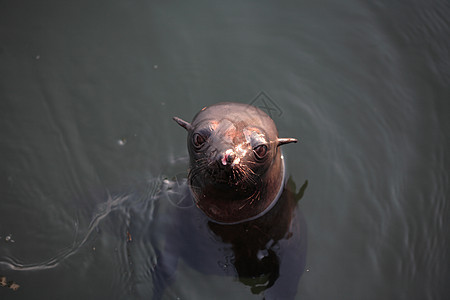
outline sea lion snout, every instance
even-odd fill
[[[239,167],[240,159],[237,155],[233,149],[227,149],[227,150],[219,152],[214,157],[210,159],[211,161],[207,170],[210,174],[215,175],[210,177],[211,180],[218,182],[225,181],[230,182],[237,179],[238,175],[236,171]]]
[[[205,158],[207,158],[209,165],[213,165],[218,164],[220,167],[225,166],[233,166],[239,163],[239,159],[235,149],[232,145],[227,143],[222,145],[219,147],[215,147],[211,145],[205,150],[203,154]]]
[[[221,162],[224,166],[227,165],[233,166],[239,163],[239,158],[236,158],[236,153],[231,149],[227,149],[224,154],[220,155],[222,156]]]
[[[251,147],[248,143],[242,142],[237,144],[236,141],[242,141],[242,137],[241,139],[230,137],[224,137],[220,136],[216,133],[212,133],[207,142],[207,146],[203,153],[203,154],[208,160],[210,165],[218,164],[220,168],[221,167],[226,168],[233,168],[249,159],[244,157],[250,152]]]

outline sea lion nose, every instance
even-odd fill
[[[221,163],[224,165],[231,165],[234,161],[236,157],[236,155],[234,151],[230,149],[229,149],[222,154]]]

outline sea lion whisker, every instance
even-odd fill
[[[250,202],[251,205],[255,200],[259,198],[260,194],[260,189],[256,189],[258,190],[255,190],[254,195],[253,193],[251,197],[252,199]]]
[[[252,183],[253,185],[257,185],[257,181],[255,178],[255,177],[259,178],[259,174],[258,176],[251,168],[246,167],[242,167],[240,170],[243,174],[242,179],[243,177],[245,181],[248,182]]]

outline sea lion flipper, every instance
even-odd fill
[[[297,191],[296,183],[294,181],[291,176],[290,176],[287,181],[286,184],[287,189],[292,192],[294,197],[295,203],[298,203],[299,201],[303,196],[306,189],[308,185],[308,180],[306,180],[300,188],[298,192]]]
[[[191,130],[192,127],[190,123],[181,119],[177,117],[173,117],[174,122],[175,121],[181,126],[187,130]]]
[[[304,184],[302,186],[298,192],[297,192],[295,196],[295,200],[298,202],[303,196],[306,189],[308,185],[308,180],[305,180]]]
[[[278,138],[278,146],[280,146],[286,144],[293,143],[297,143],[298,141],[297,139],[293,138]]]

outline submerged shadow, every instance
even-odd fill
[[[289,177],[284,190],[275,206],[264,215],[256,219],[242,223],[230,225],[219,224],[207,219],[197,207],[191,207],[187,209],[178,209],[176,214],[169,217],[175,221],[167,228],[165,246],[163,250],[157,253],[157,263],[153,272],[153,299],[160,299],[168,285],[174,280],[179,259],[181,259],[191,267],[205,274],[224,275],[234,276],[239,281],[248,286],[253,294],[263,294],[266,299],[293,299],[297,292],[298,282],[305,268],[307,241],[306,223],[302,213],[297,207],[297,203],[302,197],[308,185],[306,180],[297,193],[294,181]]]
[[[236,270],[239,281],[250,287],[253,294],[258,294],[273,286],[280,275],[281,256],[291,265],[296,266],[291,270],[282,270],[289,273],[293,281],[300,278],[305,266],[306,246],[306,224],[300,212],[295,213],[297,202],[301,199],[308,184],[306,180],[298,193],[295,193],[295,184],[290,177],[288,183],[276,205],[265,215],[255,220],[240,224],[230,225],[223,225],[212,222],[208,222],[209,227],[223,242],[231,244],[234,255],[232,262]],[[281,247],[280,243],[283,239],[288,243],[287,247]],[[291,285],[297,286],[294,281]]]

